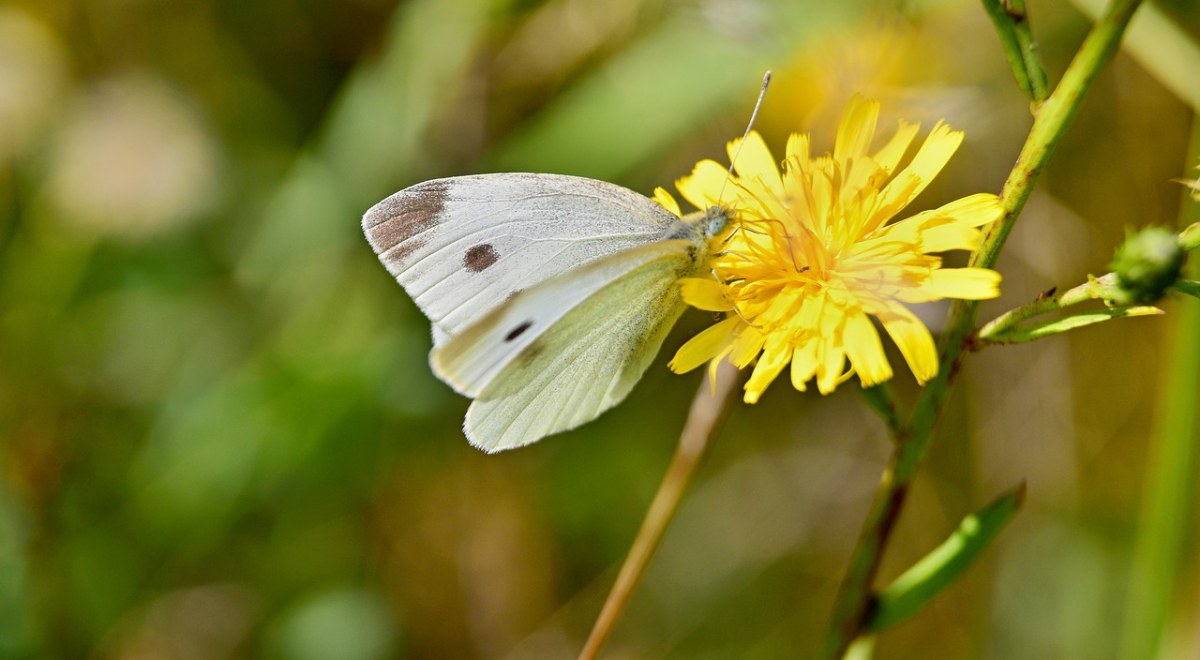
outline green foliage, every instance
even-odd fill
[[[627,403],[586,427],[512,454],[486,458],[468,447],[459,430],[466,403],[429,374],[429,325],[378,263],[360,234],[359,217],[376,200],[417,180],[503,168],[591,174],[649,193],[708,156],[721,159],[725,140],[741,132],[765,67],[776,72],[759,125],[779,143],[792,131],[812,131],[814,143],[830,143],[845,98],[857,91],[880,98],[887,112],[965,129],[967,155],[938,181],[957,192],[997,188],[1029,118],[976,4],[930,0],[878,20],[878,3],[606,2],[604,15],[576,21],[588,2],[467,0],[129,3],[25,0],[0,6],[0,507],[0,657],[421,657],[568,656],[576,652],[670,456],[696,381],[667,374],[661,358]],[[886,444],[857,397],[801,395],[779,389],[753,408],[736,407],[611,646],[629,656],[785,657],[814,648],[826,616]],[[1097,537],[1098,555],[1120,567],[1135,511],[1156,366],[1171,360],[1142,350],[1157,343],[1131,324],[1108,324],[1087,333],[1070,333],[1026,368],[1066,363],[1066,356],[1129,346],[1101,364],[1083,361],[1052,377],[972,371],[976,388],[998,387],[1004,397],[960,391],[946,414],[981,482],[994,471],[1030,473],[1029,530],[1080,528]],[[1098,265],[1161,182],[1180,176],[1171,148],[1187,113],[1138,67],[1102,81],[1078,119],[1080,140],[1063,142],[1047,194],[1086,220],[1087,241],[1048,243]],[[934,606],[881,636],[880,648],[907,657],[944,643],[949,657],[1063,656],[1076,637],[1012,626],[961,625],[994,616],[994,582],[1019,596],[1039,593],[1019,576],[1058,573],[1059,563],[1015,552],[1030,542],[1014,528],[992,551],[1004,572],[982,565],[946,594],[953,617]],[[895,551],[915,557],[970,488],[962,462],[935,452],[922,507],[906,512]],[[1062,48],[1086,27],[1075,12],[1047,8],[1036,33],[1048,71],[1063,70]],[[1003,284],[1012,304],[1049,284],[1017,268]],[[1084,625],[1097,648],[1112,646],[1114,611]],[[1059,266],[1030,248],[1016,260],[1039,273]],[[898,378],[882,405],[912,400],[914,384]],[[1088,612],[1068,589],[1052,610]],[[1022,423],[1020,441],[998,442],[1015,417]],[[1187,4],[1172,14],[1194,25],[1200,10]]]
[[[1027,486],[1023,483],[1003,494],[983,508],[963,519],[954,533],[944,542],[916,563],[874,597],[864,628],[873,632],[884,630],[915,614],[957,579],[1010,521],[1024,501]]]

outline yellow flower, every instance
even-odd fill
[[[948,298],[983,299],[997,297],[1000,274],[983,268],[943,268],[941,258],[928,253],[975,248],[981,227],[1000,218],[1002,210],[996,195],[976,194],[889,224],[936,176],[960,144],[963,136],[939,121],[909,161],[901,166],[920,126],[901,121],[894,136],[877,151],[870,151],[879,112],[878,103],[854,97],[840,124],[833,154],[810,157],[808,136],[792,134],[781,171],[757,132],[727,145],[736,176],[710,159],[697,164],[692,174],[676,182],[682,197],[700,209],[720,205],[731,213],[733,228],[709,262],[714,278],[686,278],[681,284],[685,301],[701,309],[726,313],[726,317],[682,345],[669,366],[679,374],[709,362],[712,370],[726,358],[741,369],[757,361],[745,388],[745,402],[754,403],[790,362],[791,384],[802,392],[814,377],[819,392],[829,393],[856,372],[863,386],[878,384],[893,376],[873,316],[896,344],[917,380],[923,384],[938,372],[937,355],[929,330],[905,305]],[[677,214],[680,206],[660,187],[654,198]]]

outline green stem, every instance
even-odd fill
[[[882,554],[907,495],[912,478],[933,437],[933,432],[975,324],[979,303],[975,301],[956,301],[952,307],[948,327],[941,339],[939,354],[940,371],[921,393],[908,424],[897,434],[894,453],[879,485],[834,604],[831,624],[821,650],[820,658],[839,659],[863,628],[863,621]],[[1022,151],[1001,192],[1005,215],[986,234],[979,249],[972,257],[971,266],[992,268],[1039,176],[1080,105],[1090,85],[1118,48],[1121,37],[1141,0],[1114,0],[1105,16],[1090,31],[1057,87],[1038,111]]]
[[[890,434],[895,437],[902,426],[902,420],[894,394],[887,382],[860,389],[864,400],[885,423]]]
[[[1026,95],[1033,99],[1033,91],[1013,23],[999,0],[982,0],[982,4],[986,12],[993,22],[997,34],[1000,40],[1000,44],[1018,85]]]
[[[1035,105],[1035,109],[1048,95],[1048,83],[1045,70],[1033,39],[1024,0],[982,0],[983,7],[993,22],[1003,50],[1018,84]]]
[[[1033,101],[1039,104],[1045,100],[1049,93],[1049,85],[1045,69],[1035,43],[1024,0],[1008,0],[1008,13],[1012,17],[1015,32],[1025,70],[1028,76]]]

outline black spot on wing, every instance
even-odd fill
[[[467,270],[477,273],[482,271],[494,264],[498,260],[499,256],[493,245],[486,243],[472,246],[464,255],[464,265]]]
[[[524,321],[509,332],[505,337],[505,342],[511,342],[520,336],[532,326],[533,322],[531,321]]]
[[[406,256],[424,245],[420,234],[441,222],[441,215],[449,194],[450,180],[440,179],[418,184],[405,189],[378,203],[367,212],[363,220],[363,230],[377,254],[386,255],[386,262],[402,262]]]

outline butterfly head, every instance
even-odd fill
[[[729,210],[720,206],[712,206],[705,211],[704,228],[708,237],[711,238],[718,236],[727,228],[730,223],[731,216]]]

